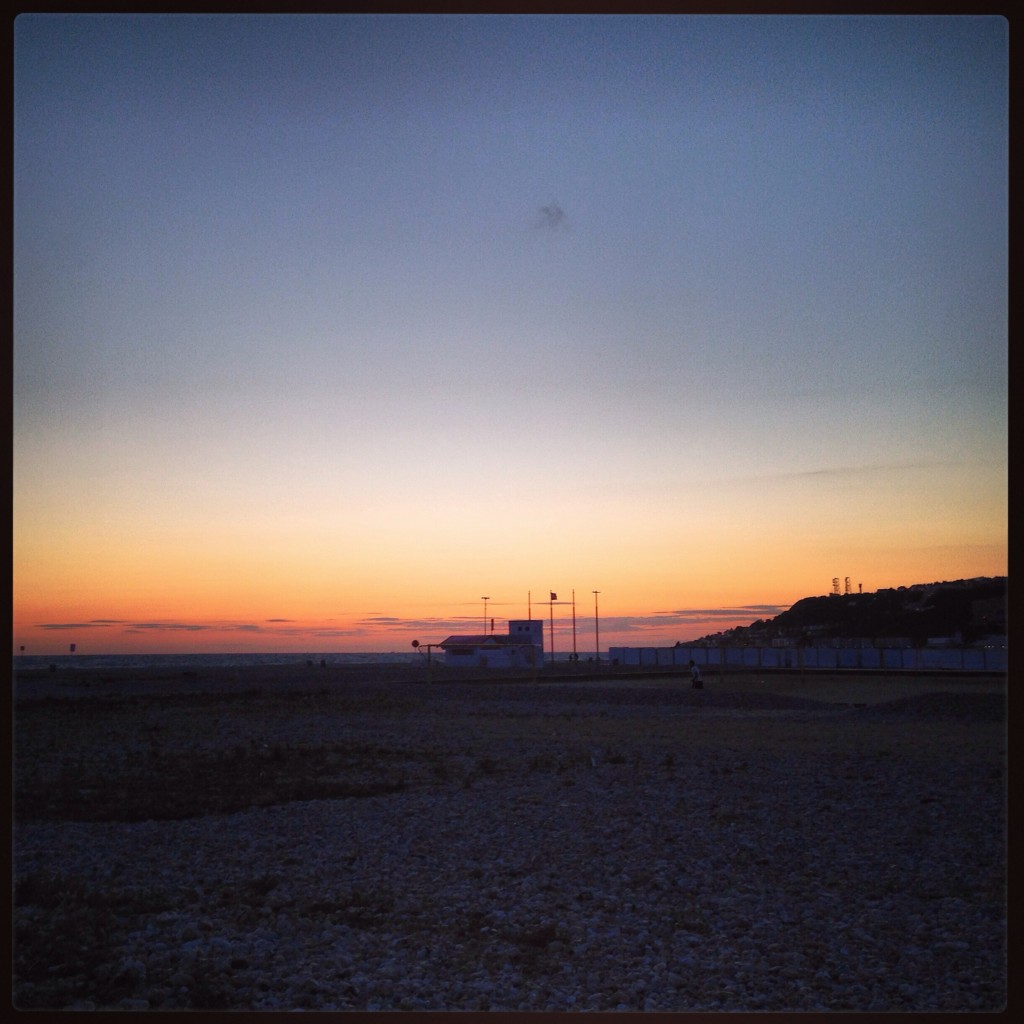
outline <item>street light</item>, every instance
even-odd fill
[[[600,591],[594,589],[593,593],[595,597],[595,637],[596,659],[598,666],[600,663],[599,625],[598,606],[598,595]]]
[[[432,681],[432,665],[431,652],[433,648],[443,646],[440,644],[429,644],[421,645],[418,640],[413,640],[411,644],[413,648],[418,650],[422,654],[422,648],[426,647],[427,655],[426,663],[427,665],[427,679],[428,683]]]
[[[483,609],[483,613],[484,635],[487,635],[487,602],[491,599],[487,596],[485,596],[481,598],[484,603]]]

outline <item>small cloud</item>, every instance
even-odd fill
[[[41,629],[58,631],[65,630],[75,630],[99,628],[110,623],[106,620],[94,620],[87,622],[57,623],[47,623],[37,625]]]
[[[154,622],[133,623],[133,630],[140,631],[204,631],[210,627],[198,624],[180,623]]]
[[[302,631],[309,635],[321,638],[332,638],[361,637],[366,635],[366,631],[358,628],[352,629],[330,628],[325,628],[321,629],[314,629],[307,631]]]
[[[568,230],[567,216],[562,208],[556,202],[539,209],[536,224],[538,228],[552,230]]]
[[[664,614],[700,621],[719,618],[726,619],[743,618],[749,616],[755,619],[767,616],[773,617],[788,609],[791,605],[762,604],[742,606],[711,608],[683,609]]]
[[[455,630],[465,629],[467,623],[476,624],[481,622],[481,615],[462,616],[455,618],[404,618],[377,614],[359,619],[358,624],[373,629],[384,627],[395,631],[402,630],[420,633],[443,632],[449,633]]]

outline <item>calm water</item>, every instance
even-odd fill
[[[312,659],[318,666],[322,659],[328,665],[391,664],[418,664],[424,657],[416,652],[381,652],[377,653],[289,653],[122,655],[15,655],[12,660],[15,671],[46,670],[51,664],[61,669],[132,669],[165,668],[193,669],[219,667],[237,667],[301,665]]]

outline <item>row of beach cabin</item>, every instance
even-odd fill
[[[1005,672],[1007,664],[1006,646],[955,647],[938,645],[925,647],[897,646],[843,646],[822,644],[811,646],[713,646],[678,644],[671,647],[610,647],[602,660],[619,667],[686,667],[691,659],[704,669],[722,668],[844,670],[946,670],[976,672]],[[446,666],[454,668],[529,670],[544,666],[544,621],[537,619],[509,620],[507,634],[492,633],[450,636],[438,645],[444,652]]]

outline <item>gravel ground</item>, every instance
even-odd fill
[[[380,684],[332,690],[198,695],[21,699],[15,711],[15,1003],[19,1008],[295,1010],[999,1011],[1007,993],[1005,701],[998,693],[929,693],[858,707],[770,693],[696,692],[665,685],[511,684],[496,686]],[[216,813],[194,813],[186,808],[220,786]],[[302,765],[304,788],[282,788],[284,767]],[[171,773],[182,811],[157,784]],[[173,775],[197,764],[201,775]],[[231,764],[244,766],[242,788]]]

